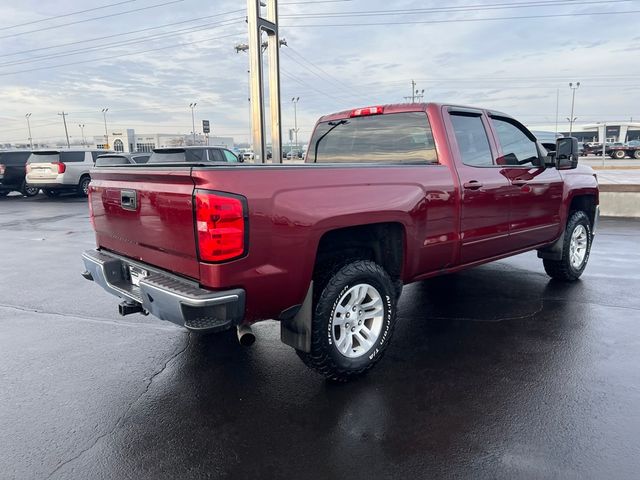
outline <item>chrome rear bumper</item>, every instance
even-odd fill
[[[223,291],[213,291],[200,288],[197,283],[168,273],[148,265],[108,252],[96,250],[88,250],[83,253],[83,259],[86,269],[84,277],[95,282],[108,292],[134,305],[140,305],[142,309],[163,320],[167,320],[192,330],[221,331],[240,324],[243,320],[245,307],[245,292],[242,288]],[[148,273],[140,279],[138,285],[133,284],[130,272],[132,267]]]

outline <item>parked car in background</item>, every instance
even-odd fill
[[[88,187],[91,180],[90,171],[99,155],[106,154],[106,150],[48,150],[32,152],[27,161],[26,170],[26,184],[32,188],[40,188],[48,197],[56,197],[63,192],[74,192],[85,197],[88,192]]]
[[[160,163],[190,163],[209,162],[232,163],[242,162],[243,160],[238,158],[233,152],[223,147],[202,146],[177,147],[166,148],[157,148],[152,151],[147,163],[151,164]]]
[[[39,192],[39,187],[30,186],[25,182],[26,168],[26,163],[32,151],[0,151],[0,197],[4,197],[13,191],[17,191],[28,197],[36,196]]]
[[[580,156],[586,156],[588,153],[588,149],[585,143],[583,142],[578,142],[579,157]]]
[[[147,163],[150,157],[150,153],[111,153],[98,156],[95,165],[96,167],[114,165],[140,164]]]

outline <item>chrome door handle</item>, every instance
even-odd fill
[[[472,190],[476,190],[482,187],[484,185],[480,182],[475,180],[471,180],[471,181],[463,183],[463,187],[466,189]]]

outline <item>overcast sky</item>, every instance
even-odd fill
[[[424,93],[425,100],[470,104],[506,111],[533,127],[555,123],[556,91],[560,88],[560,119],[569,116],[571,97],[568,82],[580,81],[575,112],[578,123],[640,119],[640,1],[502,0],[417,1],[347,0],[320,1],[286,0],[280,2],[281,35],[290,45],[281,49],[283,115],[283,133],[293,126],[292,96],[300,97],[298,114],[301,142],[308,137],[317,116],[357,106],[402,102],[411,92],[411,78]],[[109,131],[135,128],[137,133],[187,133],[191,131],[190,102],[197,102],[196,120],[209,119],[215,134],[235,136],[236,141],[246,141],[249,130],[247,92],[248,54],[235,52],[234,45],[247,41],[244,0],[119,0],[55,0],[0,0],[3,23],[0,27],[0,142],[27,140],[25,114],[30,112],[34,140],[53,140],[65,136],[59,111],[66,111],[71,136],[79,139],[81,123],[87,136],[104,134],[101,109],[108,106]],[[355,16],[333,15],[352,12]],[[391,14],[390,9],[406,13]]]

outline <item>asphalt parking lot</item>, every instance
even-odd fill
[[[233,332],[220,336],[194,336],[169,323],[138,315],[118,317],[116,299],[81,277],[81,252],[94,245],[85,200],[71,197],[51,200],[41,195],[33,199],[0,198],[0,256],[2,263],[0,302],[0,479],[350,478],[594,478],[637,479],[640,466],[640,221],[603,218],[583,280],[569,285],[549,281],[533,252],[468,271],[407,286],[399,303],[399,324],[386,358],[368,376],[347,385],[330,384],[304,367],[292,349],[280,343],[278,324],[268,321],[256,327],[257,342],[252,348],[239,347]]]

